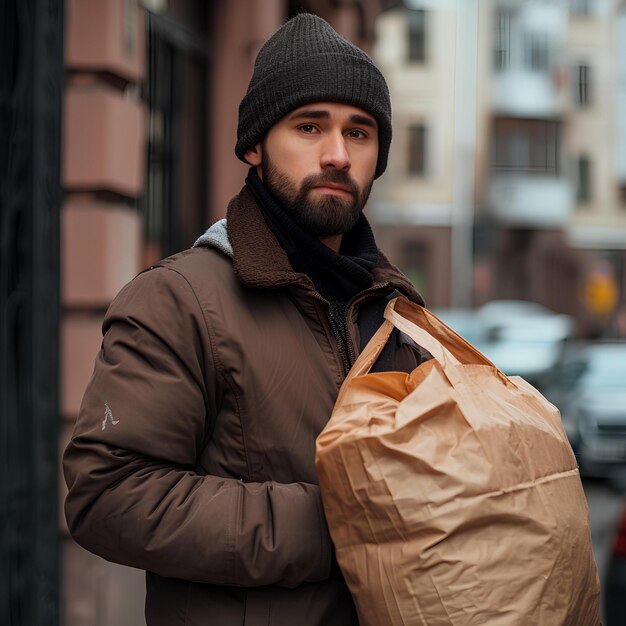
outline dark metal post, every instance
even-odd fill
[[[10,626],[58,625],[58,524],[57,507],[59,348],[59,251],[61,107],[63,83],[63,0],[6,0],[0,7],[0,131],[0,496],[0,623]]]

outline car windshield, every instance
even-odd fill
[[[616,388],[626,389],[626,344],[622,345],[608,345],[604,346],[600,345],[590,348],[587,353],[588,359],[587,366],[581,378],[581,385],[585,388],[592,389],[605,388],[603,389]]]

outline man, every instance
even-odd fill
[[[82,546],[107,559],[147,570],[146,618],[149,625],[270,624],[281,626],[358,624],[350,594],[334,560],[314,466],[315,439],[330,416],[338,390],[355,357],[381,323],[386,301],[399,294],[423,302],[412,286],[379,252],[363,211],[373,180],[385,171],[391,135],[390,101],[385,81],[370,59],[319,18],[304,13],[289,21],[269,39],[259,53],[249,89],[240,106],[236,155],[252,166],[243,189],[229,204],[227,218],[214,225],[191,247],[139,275],[121,291],[106,314],[102,347],[63,463],[69,490],[65,510],[71,533]],[[421,352],[398,334],[387,344],[375,368],[411,371],[422,359]]]

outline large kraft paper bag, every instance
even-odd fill
[[[507,378],[482,355],[428,311],[402,298],[392,301],[385,312],[386,320],[355,363],[342,388],[330,420],[317,440],[316,460],[325,511],[339,564],[353,596],[362,626],[410,625],[437,626],[485,625],[492,626],[594,626],[600,624],[598,575],[591,544],[588,510],[576,462],[556,408],[520,377]],[[410,373],[367,373],[395,326],[434,356]]]

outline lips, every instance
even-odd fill
[[[335,184],[318,184],[312,188],[322,192],[329,193],[337,192],[351,195],[353,194],[353,190],[347,187]]]
[[[308,176],[302,181],[301,188],[302,193],[307,193],[312,191],[316,191],[320,194],[325,195],[333,195],[337,196],[348,195],[354,197],[359,196],[359,189],[355,182],[351,179],[347,173],[341,170],[331,170],[320,174]]]

